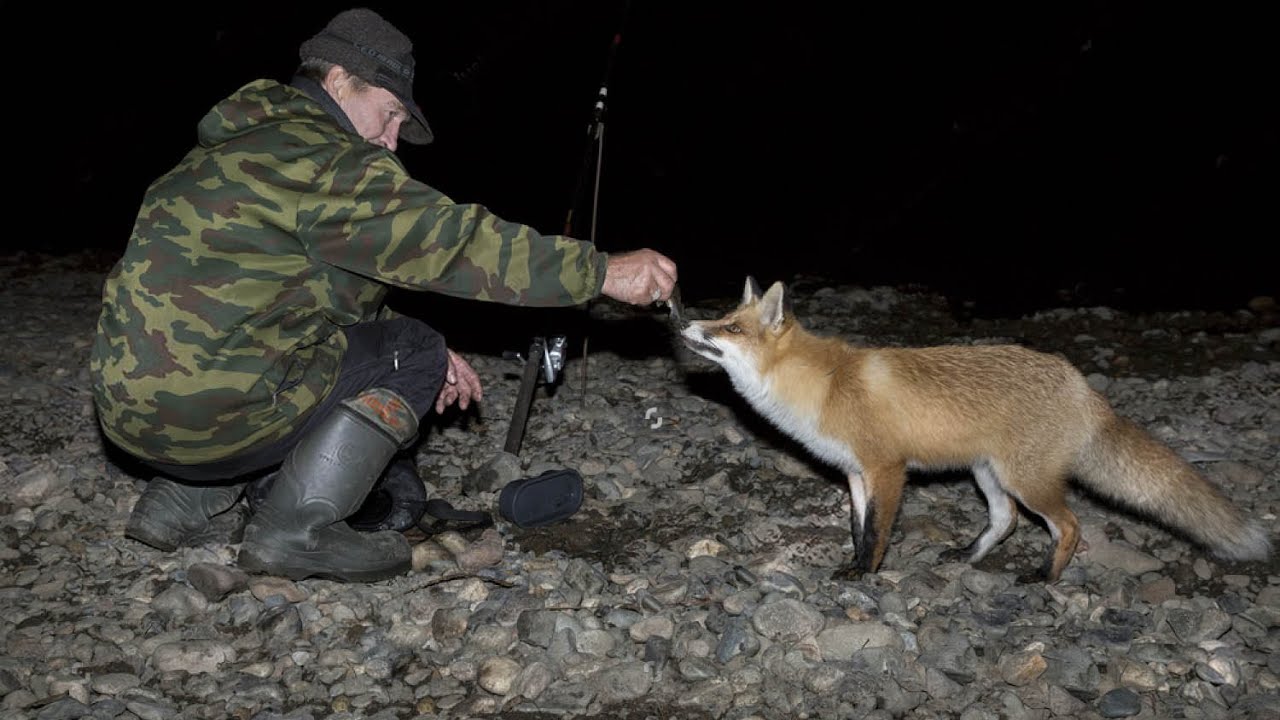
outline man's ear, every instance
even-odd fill
[[[335,101],[341,101],[345,99],[350,90],[350,76],[347,70],[343,67],[339,65],[333,65],[327,72],[321,84],[324,89],[333,97]]]

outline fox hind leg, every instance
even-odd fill
[[[1018,514],[1017,501],[1004,489],[990,464],[981,463],[974,466],[973,473],[978,486],[985,498],[988,506],[988,524],[984,532],[965,548],[943,552],[943,558],[947,561],[961,561],[972,564],[981,560],[997,545],[1009,536],[1016,527]]]
[[[1079,541],[1079,524],[1076,515],[1064,505],[1056,508],[1050,508],[1043,512],[1037,511],[1049,525],[1055,548],[1046,559],[1040,571],[1043,579],[1049,582],[1056,582],[1074,554]]]
[[[1007,473],[1011,471],[998,469],[999,477],[1005,481],[1003,485],[1006,490],[1011,490],[1011,486],[1031,489],[1017,494],[1017,499],[1029,510],[1042,518],[1048,526],[1053,542],[1053,547],[1040,569],[1040,579],[1049,582],[1056,582],[1064,569],[1073,557],[1079,542],[1079,520],[1066,503],[1066,473],[1045,469],[1016,478]]]

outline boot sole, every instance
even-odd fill
[[[234,504],[231,508],[213,517],[202,527],[192,530],[150,521],[144,518],[131,518],[125,530],[125,536],[159,550],[170,552],[182,547],[193,547],[209,543],[224,544],[232,544],[240,542],[248,517],[248,510]]]
[[[171,526],[159,525],[143,521],[131,521],[126,527],[125,536],[159,550],[168,552],[176,549],[183,535],[180,529],[176,531]]]
[[[296,581],[314,577],[342,582],[355,582],[364,583],[381,581],[403,575],[411,569],[411,561],[408,557],[389,568],[376,568],[341,571],[323,567],[317,568],[320,563],[299,562],[298,553],[284,555],[245,544],[241,548],[237,558],[237,565],[247,573],[281,576]]]

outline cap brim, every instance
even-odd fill
[[[397,94],[397,96],[409,111],[411,116],[410,122],[401,124],[399,134],[400,138],[409,143],[423,145],[431,143],[434,139],[434,135],[425,117],[417,103],[410,98],[405,98]]]

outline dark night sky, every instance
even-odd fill
[[[1174,10],[1156,3],[1023,3],[997,8],[893,3],[839,10],[812,3],[562,1],[371,4],[415,39],[419,65],[418,98],[437,132],[435,145],[400,151],[411,172],[460,201],[473,201],[546,232],[561,231],[586,150],[591,111],[616,32],[623,36],[610,79],[597,243],[607,251],[649,245],[680,261],[683,285],[697,292],[735,291],[746,272],[765,282],[800,272],[855,283],[924,283],[993,307],[1028,307],[1064,301],[1146,307],[1240,306],[1253,295],[1279,292],[1277,45],[1261,18],[1223,9]],[[38,149],[34,173],[9,169],[31,228],[16,245],[35,249],[122,248],[145,185],[185,153],[204,110],[245,82],[260,77],[288,78],[296,63],[296,47],[345,3],[186,4],[148,11],[115,5],[72,11],[60,5],[4,4],[7,27],[32,27],[33,50],[6,43],[13,158]]]

